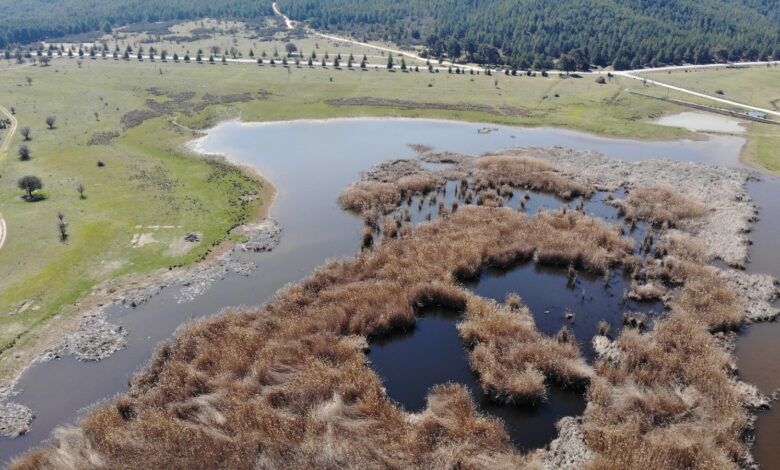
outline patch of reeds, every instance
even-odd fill
[[[685,312],[674,309],[665,321],[656,321],[650,331],[642,333],[635,329],[625,329],[615,343],[620,352],[618,361],[599,360],[596,365],[597,376],[592,380],[588,393],[588,403],[583,422],[583,429],[587,446],[597,454],[586,468],[593,469],[711,469],[736,469],[751,461],[747,443],[741,438],[750,421],[742,393],[731,376],[729,354],[718,346],[706,327]]]
[[[611,200],[612,204],[618,207],[627,219],[644,220],[657,225],[666,224],[673,227],[683,220],[701,217],[706,214],[706,207],[699,201],[673,188],[664,186],[653,186],[651,187],[640,187],[631,189],[626,198],[622,200]]]
[[[476,187],[483,190],[488,188],[505,191],[515,188],[522,188],[554,193],[563,198],[568,199],[582,195],[592,195],[592,189],[580,184],[572,182],[567,178],[558,174],[553,167],[543,160],[530,157],[497,155],[487,155],[465,161],[460,165],[468,171],[478,181]]]

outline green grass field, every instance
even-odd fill
[[[665,83],[695,91],[771,110],[780,110],[780,67],[727,68],[723,66],[716,69],[706,69],[682,71],[648,73],[643,76]]]
[[[226,238],[229,229],[255,212],[258,207],[241,205],[241,195],[261,191],[260,184],[220,165],[188,154],[181,145],[194,135],[180,127],[205,128],[227,117],[255,121],[361,116],[396,116],[442,118],[525,126],[558,126],[605,136],[645,139],[676,139],[695,135],[685,130],[648,124],[648,120],[683,108],[627,94],[625,88],[639,89],[640,81],[613,79],[601,86],[591,78],[515,77],[439,73],[257,66],[246,64],[217,65],[86,58],[79,66],[77,59],[55,59],[50,67],[4,65],[0,75],[0,104],[15,108],[20,127],[30,126],[32,159],[21,162],[15,153],[23,138],[17,133],[0,164],[0,210],[8,225],[8,238],[0,253],[0,373],[4,380],[20,365],[19,351],[34,350],[38,328],[59,313],[58,319],[76,312],[70,306],[100,282],[126,274],[148,272],[158,268],[191,263],[203,257],[213,245]],[[45,201],[24,202],[15,181],[29,173],[43,178]],[[204,233],[202,244],[186,254],[176,253],[176,242],[189,230]],[[121,121],[129,112],[155,109],[160,115],[127,130]],[[334,106],[327,101],[345,98],[379,98],[381,106],[360,105]],[[64,213],[69,235],[65,243],[59,239],[57,213]],[[112,132],[119,136],[102,145],[89,145],[90,141],[105,139]],[[44,122],[49,114],[57,117],[55,129],[48,129]],[[144,234],[155,241],[141,246],[132,243]],[[22,303],[30,303],[23,313],[7,315]],[[86,199],[80,199],[76,187],[83,183]]]

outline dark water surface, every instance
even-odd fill
[[[596,150],[613,157],[634,160],[664,157],[690,161],[705,161],[734,166],[745,139],[731,136],[716,136],[707,141],[656,142],[652,143],[604,139],[556,129],[521,129],[505,127],[486,135],[477,134],[480,124],[426,120],[383,119],[359,119],[259,124],[223,123],[211,130],[201,146],[205,151],[224,153],[241,162],[256,166],[280,190],[270,213],[283,225],[282,243],[271,253],[245,255],[260,266],[252,276],[229,275],[212,285],[204,295],[189,303],[176,303],[177,287],[170,288],[135,309],[114,308],[108,319],[123,325],[129,332],[127,348],[100,362],[81,363],[69,357],[31,367],[21,376],[15,401],[30,407],[36,415],[29,433],[16,439],[0,439],[0,463],[43,442],[55,426],[73,423],[87,406],[126,390],[128,379],[148,362],[156,345],[170,338],[177,326],[192,319],[210,315],[230,306],[261,304],[269,300],[280,287],[307,276],[328,258],[353,255],[358,247],[362,220],[339,209],[336,197],[345,186],[359,178],[360,172],[385,159],[415,156],[406,144],[425,144],[441,150],[476,154],[515,145],[559,146]],[[412,336],[373,347],[371,361],[387,382],[390,396],[407,406],[423,403],[427,387],[450,379],[474,387],[452,319],[433,315],[423,318]],[[574,290],[565,290],[565,277],[528,265],[504,273],[488,271],[473,288],[480,294],[503,299],[505,291],[517,291],[533,311],[540,328],[547,333],[559,329],[538,319],[548,307],[550,317],[560,321],[559,310],[569,308],[575,311],[575,337],[588,344],[596,314],[576,302],[582,288],[595,299],[591,302],[613,312],[623,293],[604,289],[602,280],[580,275]],[[775,179],[750,185],[750,192],[762,206],[760,221],[753,235],[751,270],[780,275],[780,243],[775,235],[780,221],[780,186]],[[526,448],[549,442],[549,430],[560,415],[581,413],[582,400],[566,391],[553,390],[549,402],[534,409],[516,410],[485,409],[515,423],[524,423],[525,431],[509,426],[514,441]],[[377,351],[390,350],[395,357],[411,357],[414,348],[428,348],[432,337],[439,338],[451,354],[439,357],[441,374],[415,389],[391,377],[392,370],[382,368]],[[738,349],[745,379],[756,382],[767,380],[767,387],[777,387],[778,374],[769,377],[759,368],[748,374],[753,355],[741,353],[754,342],[777,342],[777,333],[753,334],[773,325],[753,325]],[[765,414],[759,422],[758,447],[778,448],[778,416]],[[559,295],[545,299],[528,292],[527,279],[546,283]],[[527,430],[539,429],[544,436],[535,442]],[[586,209],[588,213],[602,209],[597,199]],[[539,196],[536,200],[555,206],[554,198]],[[613,274],[614,290],[620,285],[619,273]],[[503,412],[520,414],[520,418],[507,419]],[[648,311],[659,307],[647,305],[634,307]],[[767,467],[771,460],[761,460]]]

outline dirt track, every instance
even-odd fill
[[[13,114],[9,112],[6,108],[0,105],[0,113],[5,114],[11,121],[11,127],[7,135],[0,146],[0,161],[1,161],[8,149],[11,140],[19,124]],[[0,250],[5,242],[7,231],[5,222],[0,213]]]

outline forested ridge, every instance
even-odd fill
[[[423,45],[429,57],[540,69],[556,67],[569,70],[611,65],[618,69],[685,63],[701,63],[780,58],[780,3],[776,0],[279,0],[279,7],[293,19],[307,22],[315,29],[332,31],[362,39],[386,39],[402,45]],[[0,0],[0,48],[73,34],[110,29],[131,23],[211,17],[225,19],[252,20],[273,14],[269,0]]]
[[[431,56],[467,59],[485,63],[505,63],[522,68],[550,68],[554,59],[564,58],[559,64],[562,68],[581,69],[591,65],[624,68],[687,62],[694,63],[748,59],[757,60],[780,56],[780,3],[776,0],[392,0],[279,0],[280,8],[294,20],[307,20],[314,28],[356,33],[370,39],[386,39],[403,44],[425,44]]]

